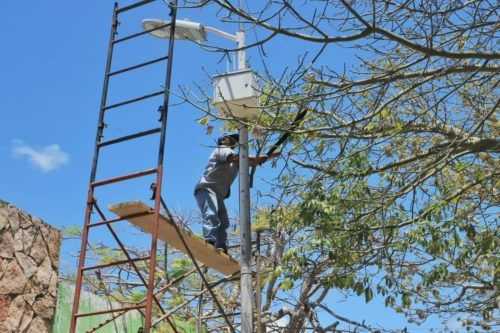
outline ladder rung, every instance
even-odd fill
[[[146,99],[161,95],[165,93],[165,89],[161,91],[157,92],[132,99],[122,102],[114,104],[104,107],[104,110],[107,110],[125,105],[140,101]]]
[[[158,62],[163,61],[168,59],[168,56],[164,56],[153,60],[136,65],[132,66],[119,70],[106,74],[109,76],[111,76],[123,73],[136,69],[153,64]]]
[[[125,264],[133,262],[142,261],[149,259],[150,259],[150,255],[145,257],[141,257],[128,260],[122,260],[109,263],[91,266],[83,267],[80,269],[83,271],[93,270],[103,268]]]
[[[114,178],[104,180],[95,182],[92,182],[91,185],[92,187],[96,187],[105,185],[121,181],[140,177],[156,173],[159,170],[156,168],[152,168],[154,169],[151,169],[135,173],[129,174]]]
[[[133,134],[110,140],[98,143],[98,146],[101,147],[110,145],[118,143],[145,136],[161,132],[161,128],[157,128],[153,129]]]
[[[167,23],[151,29],[145,30],[141,32],[137,33],[118,39],[114,40],[113,43],[114,44],[120,43],[125,41],[128,40],[144,35],[154,31],[159,30],[170,25],[171,25],[170,21],[169,23]]]
[[[121,308],[111,309],[98,311],[83,313],[79,313],[74,316],[76,317],[82,317],[89,316],[98,315],[116,312],[128,311],[143,308],[147,307],[144,305],[133,305],[135,306],[130,306]]]
[[[145,0],[138,2],[118,9],[116,11],[118,14],[124,12],[125,12],[132,9],[142,6],[155,1],[156,0]]]
[[[93,223],[87,226],[90,228],[91,227],[101,226],[102,225],[109,224],[126,220],[130,219],[144,216],[149,215],[155,213],[152,211],[150,212],[141,213],[133,214],[128,216],[115,218],[102,221]]]

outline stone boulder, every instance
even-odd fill
[[[6,270],[0,281],[0,294],[22,294],[27,284],[28,280],[22,269],[16,260],[12,260],[8,265]]]

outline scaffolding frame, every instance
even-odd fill
[[[226,324],[226,329],[235,333],[235,324],[228,318],[239,314],[226,314],[213,289],[218,286],[233,282],[240,279],[239,271],[216,281],[209,282],[206,276],[207,266],[197,262],[193,253],[189,248],[174,218],[162,197],[163,162],[164,158],[167,120],[168,116],[175,34],[175,25],[177,13],[177,0],[172,0],[168,5],[170,9],[170,22],[158,27],[118,38],[119,15],[154,2],[158,0],[143,0],[120,8],[118,2],[114,3],[111,28],[100,108],[95,139],[93,158],[87,197],[83,230],[69,333],[76,333],[78,318],[107,314],[111,314],[111,318],[105,319],[86,333],[94,332],[132,310],[138,310],[144,317],[144,332],[149,333],[156,324],[166,321],[174,332],[178,333],[175,323],[170,318],[176,311],[199,298],[198,314],[200,323],[213,317],[202,317],[203,308],[202,299],[204,295],[210,295]],[[131,305],[119,308],[83,313],[78,312],[84,272],[126,264],[131,266],[147,291],[146,297]],[[101,148],[160,133],[157,164],[154,168],[101,180],[96,180],[100,152]],[[156,181],[151,188],[153,192],[154,208],[147,212],[112,218],[106,217],[103,210],[98,204],[94,194],[97,188],[150,175],[156,175]],[[159,226],[162,208],[166,212],[170,220],[174,222],[176,232],[185,247],[194,266],[192,269],[155,290],[154,280],[156,268],[156,255],[158,247]],[[159,107],[161,126],[156,128],[104,141],[105,119],[105,111],[163,95],[163,104]],[[107,105],[110,78],[125,73],[167,60],[164,89],[156,92],[112,104]],[[168,26],[171,30],[167,55],[135,65],[112,71],[114,45],[131,40]],[[150,255],[136,258],[132,257],[112,226],[114,223],[149,215],[153,215],[153,229],[151,236]],[[89,234],[93,228],[105,226],[115,240],[126,259],[104,264],[85,266]],[[157,296],[195,273],[201,277],[200,291],[173,309],[166,311]],[[146,278],[135,263],[142,262],[149,262],[149,273]],[[155,304],[163,314],[152,323],[152,311]],[[257,262],[260,262],[260,238],[257,237]],[[260,297],[257,297],[257,317],[260,323]],[[257,288],[260,296],[260,264],[257,268],[258,283]],[[97,222],[91,222],[92,213],[97,213],[101,220]]]
[[[160,211],[160,202],[162,185],[166,127],[167,123],[170,83],[171,81],[174,44],[174,34],[173,32],[169,42],[168,55],[130,67],[111,72],[111,68],[113,57],[114,46],[118,44],[146,34],[152,31],[145,31],[117,39],[119,22],[118,15],[154,2],[154,0],[145,0],[119,8],[118,2],[114,3],[111,28],[101,102],[94,148],[94,152],[88,194],[80,253],[70,327],[70,333],[74,333],[76,329],[77,319],[81,317],[133,310],[145,310],[145,331],[150,333],[153,299],[161,311],[165,312],[154,294],[154,281],[158,234],[158,226]],[[94,196],[94,190],[98,187],[152,174],[156,174],[154,217],[153,233],[151,239],[150,255],[146,257],[132,258],[110,224],[125,219],[106,219]],[[147,288],[147,296],[145,302],[128,307],[85,313],[78,312],[83,276],[85,271],[118,265],[126,263],[130,264],[138,275],[141,281]],[[160,138],[157,165],[155,168],[104,180],[96,181],[100,148],[128,141],[160,132]],[[148,130],[106,141],[100,141],[104,136],[104,130],[106,126],[104,120],[106,111],[115,108],[137,102],[163,94],[163,104],[161,108],[161,127]],[[153,64],[167,59],[167,67],[165,81],[165,89],[161,91],[113,104],[107,105],[109,82],[111,77]],[[85,262],[89,232],[91,228],[105,225],[110,232],[127,259],[111,263],[84,267]],[[141,274],[135,262],[149,260],[149,273],[148,280]],[[170,5],[171,29],[174,33],[177,8],[177,1],[175,0]],[[102,219],[100,223],[91,224],[91,216],[95,208]],[[169,318],[166,318],[170,325],[177,331]]]

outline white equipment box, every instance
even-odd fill
[[[221,115],[225,117],[248,118],[256,115],[260,113],[260,105],[256,87],[256,79],[251,69],[247,69],[221,75],[213,76],[214,98],[214,102],[215,106],[219,111]]]

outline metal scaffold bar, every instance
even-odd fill
[[[135,98],[121,102],[117,103],[107,106],[104,107],[104,110],[107,110],[115,108],[133,103],[137,102],[154,97],[159,96],[164,94],[166,92],[163,90],[157,92],[145,95]]]
[[[132,306],[120,308],[105,310],[91,312],[85,313],[79,313],[74,316],[76,317],[83,317],[90,316],[99,315],[117,312],[134,310],[143,308],[146,306],[142,305],[134,305],[136,306]]]
[[[129,259],[117,261],[105,264],[83,267],[80,269],[83,271],[93,270],[110,267],[112,266],[116,266],[124,264],[129,264],[134,262],[143,261],[150,259],[150,256],[144,256],[146,257],[142,257]]]
[[[121,176],[114,178],[104,180],[91,183],[92,188],[93,187],[97,187],[107,185],[109,184],[131,179],[145,176],[153,174],[158,172],[158,169],[154,168],[152,169],[151,169],[134,173]]]
[[[153,64],[163,61],[168,59],[168,56],[164,56],[164,57],[157,58],[153,60],[149,61],[136,65],[124,68],[107,74],[108,76],[112,76],[124,73],[137,69]]]
[[[161,128],[157,128],[145,131],[144,131],[129,135],[106,141],[100,142],[98,147],[102,147],[130,140],[142,137],[161,132]]]
[[[168,24],[160,25],[160,26],[137,33],[118,39],[114,40],[113,43],[113,44],[117,44],[134,38],[139,37],[163,28],[167,27],[171,25],[171,23],[166,23]]]
[[[118,14],[121,13],[137,8],[155,1],[157,0],[144,0],[124,7],[118,9],[117,12]]]
[[[134,218],[149,215],[153,213],[151,212],[145,212],[143,213],[133,214],[129,216],[121,217],[110,219],[105,220],[93,223],[88,226],[89,228],[113,223],[123,221]]]

